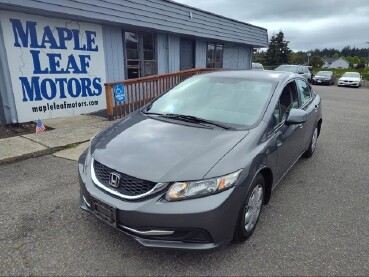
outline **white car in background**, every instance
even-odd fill
[[[354,72],[345,72],[342,76],[338,81],[338,86],[343,86],[360,87],[362,83],[362,79],[360,73]]]
[[[264,68],[262,64],[260,63],[254,63],[253,61],[252,66],[252,70],[264,70]]]

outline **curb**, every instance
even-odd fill
[[[81,144],[90,141],[88,140],[84,140],[86,141],[82,141],[69,144],[62,146],[55,147],[44,149],[46,150],[37,151],[32,153],[28,153],[23,155],[5,159],[1,160],[0,161],[0,165],[4,165],[9,164],[20,161],[32,158],[37,158],[42,156],[51,155],[62,150],[68,149],[70,148],[74,148]]]

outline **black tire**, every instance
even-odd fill
[[[313,154],[316,148],[317,141],[318,135],[318,128],[317,126],[314,130],[308,149],[304,152],[303,157],[308,158],[310,158]],[[314,135],[315,137],[315,142],[314,139]]]
[[[264,198],[265,192],[265,181],[262,175],[258,174],[251,185],[241,208],[235,228],[233,241],[240,243],[248,239],[253,233],[256,227],[259,220],[263,205]],[[258,191],[261,187],[261,199],[258,200],[256,205],[261,203],[260,209],[255,216],[256,220],[253,225],[249,230],[246,230],[246,226],[245,217],[247,211],[251,211],[249,206],[250,198],[256,197],[255,190]]]

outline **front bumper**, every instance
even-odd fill
[[[114,208],[116,220],[114,227],[133,237],[144,246],[164,248],[201,250],[208,250],[227,245],[233,238],[234,230],[245,192],[246,188],[237,186],[217,194],[201,198],[170,202],[166,201],[164,197],[165,190],[149,197],[134,201],[124,200],[108,193],[102,190],[95,185],[92,180],[89,168],[84,171],[84,155],[82,155],[79,162],[80,202],[80,207],[85,210],[94,214],[93,203],[100,201]]]
[[[360,82],[352,81],[338,81],[338,86],[347,86],[354,87],[358,87],[360,86]]]
[[[315,84],[330,84],[330,80],[328,79],[329,80],[325,79],[312,79],[312,83]]]

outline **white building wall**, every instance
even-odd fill
[[[339,59],[334,61],[330,64],[329,68],[337,68],[348,69],[349,67],[349,63],[345,60],[341,58]]]

